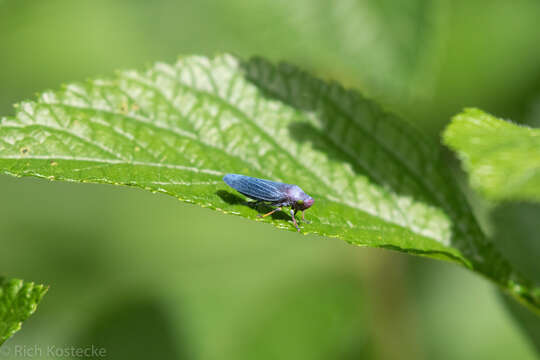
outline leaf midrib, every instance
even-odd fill
[[[139,161],[127,161],[119,159],[105,159],[81,157],[59,156],[56,155],[50,156],[45,155],[41,156],[0,155],[0,160],[14,160],[12,159],[21,160],[55,160],[78,161],[101,163],[111,165],[131,165],[138,166],[159,167],[192,172],[197,173],[203,173],[216,176],[222,176],[226,174],[217,170],[192,167],[182,165],[166,163],[158,163]]]

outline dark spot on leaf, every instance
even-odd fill
[[[128,109],[129,110],[127,102],[123,102],[120,107],[120,112],[124,114],[128,113]]]

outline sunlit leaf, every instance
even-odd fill
[[[214,59],[199,57],[183,58],[174,65],[159,63],[144,72],[122,71],[113,79],[101,79],[66,86],[59,92],[48,91],[40,95],[38,100],[18,104],[16,116],[2,119],[0,127],[0,170],[18,176],[32,175],[49,179],[127,185],[172,195],[182,200],[221,211],[271,223],[280,228],[295,231],[287,214],[277,212],[274,217],[259,219],[256,215],[269,209],[248,204],[243,197],[224,184],[221,179],[225,173],[239,173],[298,185],[315,198],[315,205],[305,214],[312,224],[301,223],[302,232],[340,238],[357,245],[387,248],[457,262],[490,278],[514,296],[534,308],[538,308],[540,301],[535,289],[513,269],[483,236],[463,196],[444,163],[440,161],[437,144],[432,144],[398,117],[385,111],[371,101],[334,83],[325,83],[294,67],[284,64],[276,66],[258,59],[245,62],[231,56],[221,56]]]
[[[488,198],[495,200],[519,200],[540,202],[540,130],[496,118],[477,109],[468,109],[454,117],[451,124],[447,127],[444,133],[444,140],[447,145],[457,152],[469,174],[471,186],[478,190]]]
[[[10,279],[0,278],[0,346],[10,337],[21,328],[22,322],[35,312],[37,306],[46,292],[48,287],[17,279]]]

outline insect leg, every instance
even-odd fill
[[[279,207],[263,215],[259,215],[261,214],[257,215],[262,218],[263,218],[276,212],[281,210],[283,208]]]
[[[312,223],[310,222],[312,221],[305,220],[304,213],[304,211],[302,211],[302,221],[308,224]]]
[[[297,224],[295,216],[295,212],[292,208],[290,211],[290,212],[294,225],[296,228],[299,233],[300,231],[300,229]]]

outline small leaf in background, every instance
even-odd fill
[[[66,85],[62,91],[42,93],[37,101],[18,104],[16,116],[2,119],[0,123],[0,168],[4,173],[20,176],[36,176],[49,179],[127,185],[172,195],[182,200],[221,211],[271,223],[280,228],[295,231],[288,216],[279,212],[272,218],[261,220],[256,216],[267,209],[248,206],[244,198],[232,192],[222,181],[224,173],[237,173],[299,185],[317,200],[308,213],[312,224],[302,226],[302,232],[340,238],[357,245],[387,248],[456,262],[485,275],[520,300],[538,310],[540,301],[534,287],[519,275],[482,234],[464,197],[438,153],[438,144],[431,143],[402,120],[354,91],[346,90],[338,84],[323,82],[288,64],[276,66],[260,59],[242,61],[231,56],[221,56],[214,59],[187,57],[172,65],[159,63],[144,72],[121,71],[115,79],[96,79],[83,84]]]
[[[10,337],[21,328],[22,322],[35,312],[37,306],[46,292],[48,288],[42,285],[36,285],[31,282],[27,282],[17,279],[6,279],[0,277],[0,346]]]
[[[540,202],[540,130],[520,125],[494,117],[478,109],[466,109],[464,112],[454,117],[451,123],[444,132],[444,142],[451,148],[457,152],[470,176],[470,185],[488,198],[496,201],[509,200],[533,201]]]

